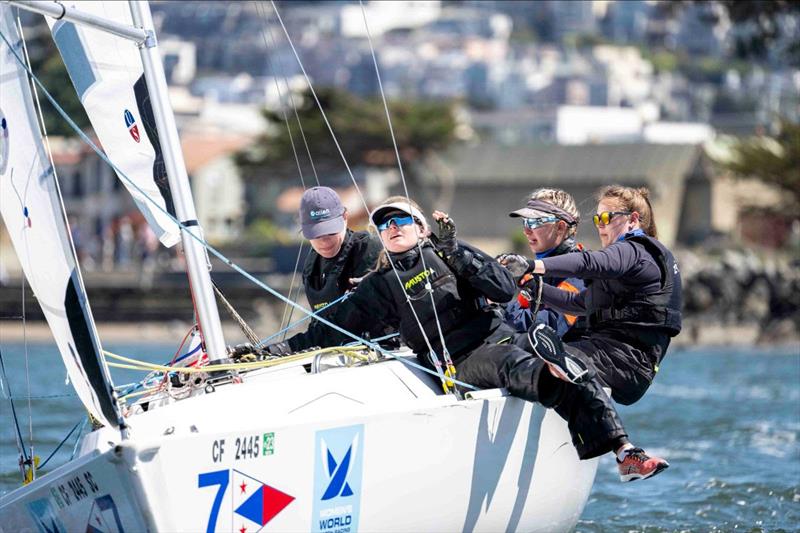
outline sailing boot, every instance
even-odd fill
[[[562,342],[555,330],[544,324],[535,324],[528,332],[528,339],[535,354],[549,365],[550,369],[561,379],[574,384],[582,383],[591,377],[586,364],[578,358],[570,354],[566,351]]]

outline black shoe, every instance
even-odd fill
[[[546,362],[552,371],[565,381],[578,384],[587,380],[589,376],[589,370],[585,363],[579,359],[567,353],[555,330],[544,324],[538,324],[532,329],[528,331],[528,339],[536,355]]]

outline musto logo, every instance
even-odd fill
[[[314,502],[312,514],[312,531],[331,533],[353,533],[357,531],[360,505],[363,449],[363,425],[358,425],[316,432],[316,454],[314,496]]]

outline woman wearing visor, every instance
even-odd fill
[[[575,236],[580,219],[580,215],[573,198],[568,192],[559,189],[543,188],[535,191],[529,196],[526,206],[510,213],[510,217],[521,219],[523,231],[531,251],[537,259],[559,256],[564,254],[581,251],[583,247],[575,241]],[[534,322],[546,324],[552,328],[563,338],[569,330],[571,337],[577,337],[582,328],[577,315],[560,312],[545,305],[541,307],[533,318],[531,301],[534,295],[522,289],[518,294],[517,299],[506,305],[505,314],[506,323],[516,331],[522,333],[527,332]],[[548,284],[567,291],[577,293],[584,289],[584,282],[576,277],[562,277],[548,276],[543,280]],[[516,263],[527,264],[527,260],[523,257],[515,254],[503,254],[496,259],[504,265]],[[519,278],[526,273],[519,272]],[[523,336],[522,341],[528,343]]]
[[[403,342],[413,350],[421,363],[430,369],[442,369],[443,349],[447,350],[457,370],[457,379],[480,388],[507,388],[513,395],[553,408],[567,420],[578,455],[586,460],[629,445],[627,435],[613,405],[596,380],[588,373],[574,383],[566,383],[543,371],[544,363],[534,355],[509,342],[514,334],[488,302],[507,302],[515,296],[516,287],[509,271],[483,252],[457,239],[454,222],[445,214],[437,211],[432,213],[440,228],[439,237],[432,236],[426,219],[417,205],[403,197],[392,197],[372,212],[371,219],[379,232],[385,251],[377,269],[362,280],[348,299],[335,307],[327,318],[347,331],[358,331],[362,323],[373,322],[397,329]],[[338,345],[351,339],[339,331],[329,334],[317,321],[305,332],[265,348],[269,354],[280,355],[317,346]],[[656,470],[626,459],[619,469],[624,481],[648,477]],[[647,459],[665,464],[660,459]]]
[[[633,404],[642,397],[654,379],[672,338],[680,332],[682,299],[680,271],[672,254],[658,239],[648,189],[612,186],[599,191],[597,211],[593,219],[604,249],[535,260],[529,267],[533,276],[528,283],[528,290],[537,291],[536,284],[542,275],[549,276],[578,277],[586,280],[586,288],[578,293],[562,291],[546,283],[542,285],[541,298],[544,304],[561,312],[578,314],[588,317],[588,332],[583,338],[562,344],[556,332],[544,325],[536,326],[529,334],[535,353],[550,363],[552,370],[568,381],[583,372],[595,372],[601,383],[611,389],[613,400],[625,405]],[[626,448],[625,453],[639,455],[642,450]]]

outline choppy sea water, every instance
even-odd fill
[[[619,408],[633,441],[648,451],[669,459],[671,468],[651,480],[620,484],[612,456],[602,458],[593,490],[577,529],[582,532],[616,531],[633,532],[679,531],[797,531],[800,527],[800,351],[797,347],[777,349],[706,348],[670,352],[652,388],[637,405]],[[27,350],[35,453],[44,460],[82,416],[81,405],[65,381],[65,372],[53,344],[29,344]],[[1,342],[0,346],[10,380],[0,396],[0,495],[19,486],[14,424],[7,396],[11,388],[25,441],[29,441],[28,388],[23,344]],[[150,344],[108,345],[108,350],[152,361],[170,360],[174,347]],[[47,470],[69,460],[75,440],[75,434],[51,460]],[[136,372],[113,370],[115,384],[127,383],[136,379]]]

